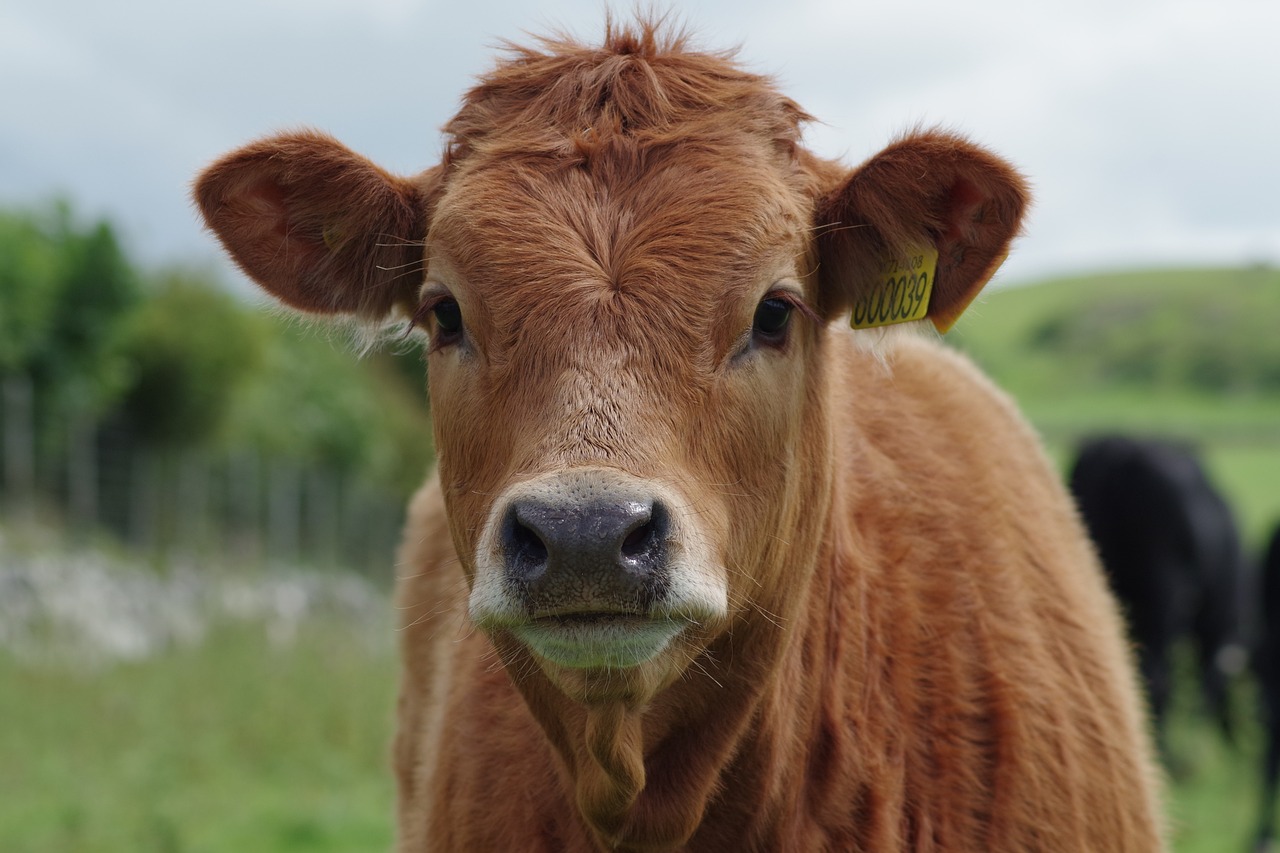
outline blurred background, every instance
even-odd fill
[[[393,795],[386,757],[394,698],[393,552],[406,498],[432,464],[430,417],[419,354],[407,343],[360,355],[343,331],[285,318],[220,257],[187,198],[192,176],[217,155],[272,130],[322,128],[390,170],[408,174],[437,162],[441,127],[507,40],[563,28],[591,42],[604,30],[602,2],[447,4],[406,0],[231,0],[213,5],[149,0],[10,0],[0,7],[0,843],[2,851],[387,850]],[[1266,623],[1260,592],[1261,555],[1280,516],[1280,177],[1278,106],[1280,6],[1258,2],[893,3],[876,8],[830,0],[708,2],[673,8],[707,48],[732,48],[818,118],[806,138],[819,153],[857,163],[913,125],[951,127],[1006,155],[1031,177],[1037,203],[1015,254],[947,340],[970,353],[1025,408],[1067,478],[1082,440],[1103,433],[1177,441],[1225,502],[1241,558],[1230,565],[1233,633],[1212,662],[1228,682],[1229,737],[1208,710],[1194,642],[1172,643],[1174,679],[1165,744],[1177,851],[1249,850],[1262,808],[1260,687],[1251,667]]]

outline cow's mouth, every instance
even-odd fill
[[[656,657],[689,624],[683,620],[660,617],[656,618],[623,612],[580,612],[542,616],[511,628],[512,633],[540,657],[560,666],[577,669],[611,669],[637,666]]]

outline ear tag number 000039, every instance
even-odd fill
[[[850,324],[854,329],[865,329],[924,319],[927,315],[937,266],[938,252],[934,247],[913,247],[904,257],[887,257],[880,268],[876,282],[855,301],[851,311]]]

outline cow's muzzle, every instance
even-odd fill
[[[699,529],[678,495],[613,469],[585,469],[547,475],[510,487],[495,503],[478,548],[476,574],[469,607],[473,618],[482,628],[507,630],[537,654],[558,665],[581,668],[634,666],[658,655],[676,636],[691,626],[724,617],[727,596],[723,570],[707,551],[708,537]]]

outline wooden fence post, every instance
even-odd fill
[[[35,471],[34,410],[31,378],[16,374],[5,377],[0,387],[3,409],[3,481],[5,502],[15,516],[29,517],[32,513],[34,499]]]
[[[67,427],[67,465],[68,513],[73,529],[82,533],[90,532],[97,522],[99,461],[96,444],[96,424],[92,418],[82,412],[71,413]]]

